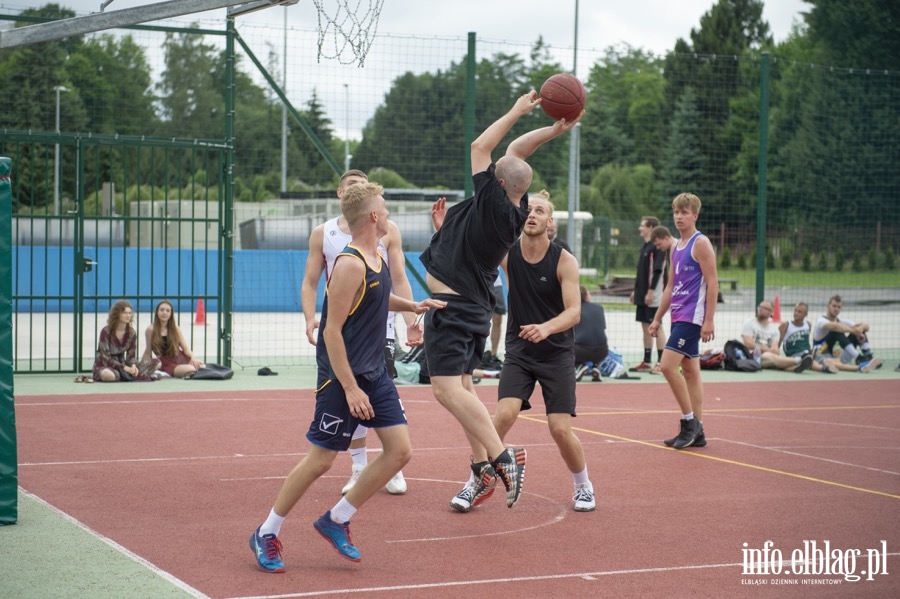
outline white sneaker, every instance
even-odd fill
[[[351,477],[342,489],[342,494],[344,495],[350,491],[359,479],[360,475],[365,467],[357,464],[352,464]]]
[[[578,512],[585,512],[594,511],[596,507],[595,499],[593,489],[591,483],[587,483],[575,485],[575,489],[573,497],[574,502],[574,510]]]
[[[403,475],[402,471],[398,471],[387,484],[385,488],[390,494],[397,495],[401,495],[406,493],[408,487]]]
[[[471,510],[475,495],[474,484],[468,481],[463,488],[456,496],[451,499],[450,504],[451,507],[458,512],[463,513],[467,513]]]

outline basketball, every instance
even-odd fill
[[[568,122],[578,118],[585,106],[586,100],[586,89],[580,80],[573,75],[566,73],[559,73],[548,78],[541,87],[539,94],[542,99],[541,106],[545,113],[554,120],[564,119]]]

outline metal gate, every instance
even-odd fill
[[[230,360],[230,321],[221,317],[230,312],[231,218],[227,161],[229,146],[220,141],[72,134],[3,133],[0,137],[0,155],[12,157],[12,229],[14,370],[21,373],[90,371],[101,328],[105,327],[110,306],[121,298],[132,302],[135,314],[134,325],[139,334],[139,357],[144,348],[144,330],[150,323],[155,304],[166,298],[174,304],[178,322],[195,354],[208,361],[226,363]]]

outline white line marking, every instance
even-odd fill
[[[482,585],[509,582],[516,583],[532,581],[557,580],[578,578],[587,579],[594,577],[658,573],[705,569],[736,567],[743,567],[743,563],[729,563],[725,564],[713,564],[618,570],[565,574],[544,575],[461,581],[448,581],[444,582],[409,585],[399,585],[378,587],[338,589],[274,595],[265,595],[234,597],[228,599],[288,599],[302,597],[312,597],[330,595],[339,595],[355,593],[375,593],[387,591],[412,590]]]
[[[856,424],[844,422],[836,422],[794,419],[774,418],[753,415],[735,414],[717,412],[709,416],[721,417],[740,418],[760,420],[770,420],[782,423],[797,423],[823,425],[856,428],[873,429],[878,430],[895,431],[899,430],[895,427],[887,427]]]
[[[52,511],[59,516],[132,560],[173,585],[195,597],[203,599],[210,599],[208,596],[150,562],[109,538],[99,533],[73,517],[19,486],[19,491],[24,495]]]
[[[771,451],[788,455],[810,459],[849,467],[862,469],[874,472],[900,476],[900,472],[896,472],[832,459],[802,453],[779,448],[762,446],[744,442],[720,438],[719,441],[769,451]],[[870,448],[873,449],[884,449],[882,448]],[[844,446],[840,449],[847,449]]]

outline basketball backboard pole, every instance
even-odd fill
[[[298,0],[257,0],[248,2],[247,0],[172,0],[142,6],[43,23],[8,30],[0,31],[0,49],[27,45],[114,28],[122,27],[228,7],[228,18],[234,17],[273,6],[297,4]]]

